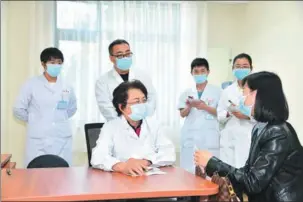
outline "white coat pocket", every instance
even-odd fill
[[[60,100],[57,104],[57,109],[60,110],[66,110],[68,107],[68,102],[63,100]]]

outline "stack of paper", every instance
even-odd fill
[[[166,173],[162,171],[158,168],[153,167],[149,167],[147,171],[146,170],[145,175],[150,176],[151,175],[166,174]]]
[[[166,174],[167,173],[162,171],[158,168],[152,167],[148,167],[146,171],[145,172],[146,177],[147,176],[154,175]],[[137,176],[139,175],[137,175],[130,175],[134,177]]]

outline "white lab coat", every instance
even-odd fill
[[[217,157],[219,157],[219,135],[220,137],[219,124],[217,118],[213,115],[203,110],[199,110],[195,108],[191,108],[189,115],[185,119],[184,124],[181,130],[181,147],[180,162],[180,166],[191,173],[195,173],[195,167],[193,159],[194,152],[195,148],[200,149],[207,150]],[[200,99],[210,106],[216,108],[220,98],[221,92],[220,88],[210,84],[207,84],[202,95]],[[195,85],[195,87],[185,90],[181,95],[179,99],[178,105],[178,109],[186,108],[186,101],[190,95],[195,99],[199,99],[197,90]]]
[[[253,120],[241,120],[232,115],[228,119],[226,117],[230,104],[229,100],[236,105],[239,105],[240,100],[243,95],[243,91],[238,85],[237,81],[231,85],[226,88],[222,93],[217,110],[218,119],[223,126],[221,131],[220,142],[220,159],[229,164],[233,166],[238,168],[244,166],[248,157],[249,153],[250,146],[251,140],[251,132],[253,127],[256,122],[252,119]]]
[[[163,129],[160,127],[154,119],[150,117],[143,120],[140,136],[138,137],[134,130],[128,123],[124,116],[122,116],[108,122],[102,127],[100,135],[95,148],[93,148],[91,161],[92,167],[108,171],[112,171],[112,166],[119,162],[124,162],[131,158],[150,160],[155,167],[172,165],[175,161],[175,149],[173,144],[166,136]]]
[[[118,116],[116,111],[112,103],[113,97],[113,92],[115,88],[123,82],[123,80],[116,70],[112,69],[98,79],[95,86],[95,94],[97,102],[99,108],[101,113],[107,121],[114,119]],[[151,80],[146,74],[137,69],[131,68],[129,72],[129,81],[135,79],[139,80],[144,84],[147,89],[148,93],[149,115],[153,115],[156,107],[156,93]]]
[[[27,123],[27,132],[25,158],[25,167],[27,167],[28,163],[36,157],[46,154],[52,154],[57,155],[63,158],[71,165],[72,161],[72,133],[69,122],[69,118],[75,114],[77,109],[77,104],[75,95],[72,87],[65,84],[59,77],[57,82],[52,85],[48,82],[44,75],[41,75],[30,79],[23,85],[16,101],[13,111],[16,118]],[[64,109],[58,109],[58,102],[66,101],[68,106]]]

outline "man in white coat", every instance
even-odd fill
[[[70,166],[72,163],[72,131],[70,126],[69,119],[77,112],[77,106],[76,97],[73,88],[65,83],[59,76],[61,71],[64,60],[62,52],[56,48],[47,48],[40,54],[40,60],[45,71],[42,75],[31,78],[23,85],[17,99],[13,110],[14,116],[18,119],[27,123],[27,132],[25,158],[25,167],[35,158],[41,155],[50,154],[56,155],[61,157],[67,161]]]
[[[220,159],[235,167],[240,167],[244,166],[248,157],[250,148],[251,138],[251,132],[253,127],[255,123],[254,119],[249,115],[251,114],[246,114],[241,111],[241,102],[243,102],[242,81],[245,77],[251,73],[252,69],[252,60],[250,56],[244,53],[243,53],[236,56],[233,61],[233,74],[237,80],[235,82],[223,90],[217,109],[217,114],[219,122],[223,125],[221,132],[220,139]]]
[[[113,65],[113,69],[102,75],[100,79],[97,80],[95,87],[95,93],[98,106],[101,113],[107,121],[112,120],[118,116],[116,111],[112,103],[113,95],[112,95],[115,88],[124,81],[130,81],[134,79],[139,80],[146,86],[149,95],[148,100],[148,111],[149,115],[153,115],[156,107],[156,93],[151,80],[146,74],[139,70],[132,67],[132,53],[128,42],[122,39],[117,39],[110,44],[108,49],[109,51],[109,57]]]
[[[220,147],[219,142],[220,134],[218,121],[216,117],[217,116],[216,109],[220,98],[221,92],[220,88],[209,83],[207,79],[210,72],[210,68],[207,60],[203,58],[195,58],[191,64],[191,73],[196,85],[186,90],[181,94],[179,99],[178,108],[180,111],[180,115],[185,118],[184,124],[181,131],[181,139],[180,144],[181,148],[180,157],[180,166],[186,170],[193,173],[195,172],[195,168],[193,156],[196,149],[203,149],[211,151],[215,156],[219,157],[219,149]]]

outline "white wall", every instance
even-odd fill
[[[208,48],[226,48],[231,49],[232,53],[231,56],[235,56],[240,52],[244,51],[242,44],[244,37],[245,39],[243,27],[244,19],[246,8],[247,4],[227,4],[223,3],[209,2],[208,5]]]
[[[4,3],[3,12],[5,13],[4,26],[1,22],[2,33],[5,38],[0,42],[5,41],[5,45],[1,51],[1,58],[5,59],[5,64],[1,64],[1,81],[4,77],[3,83],[4,82],[3,88],[0,92],[4,94],[1,98],[1,146],[1,152],[13,153],[13,160],[18,162],[19,165],[22,161],[22,155],[24,146],[25,128],[15,122],[11,113],[15,97],[21,84],[28,75],[27,72],[28,58],[27,54],[28,40],[28,32],[29,23],[28,19],[29,13],[28,4],[19,2],[14,4],[14,7],[11,7],[11,2],[5,1]]]
[[[245,38],[244,33],[243,24],[246,8],[246,4],[241,3],[237,3],[219,2],[214,1],[208,3],[208,22],[207,20],[208,26],[207,34],[208,44],[208,51],[207,58],[210,64],[210,72],[209,81],[216,85],[221,85],[222,82],[233,79],[231,68],[231,61],[234,56],[242,52],[245,52],[245,48],[242,47],[243,39]]]
[[[217,49],[223,52],[223,49],[231,49],[231,53],[232,57],[242,52],[246,52],[252,56],[254,65],[255,71],[260,71],[264,70],[276,72],[281,77],[285,93],[289,103],[290,111],[290,121],[296,129],[300,139],[303,143],[303,126],[300,119],[303,112],[303,96],[301,92],[303,92],[303,85],[299,82],[302,80],[301,75],[303,75],[303,64],[301,60],[303,53],[303,2],[295,1],[249,1],[249,3],[231,4],[212,2],[208,3],[208,46],[209,50]],[[216,64],[218,62],[213,59],[210,63],[212,69],[212,63]],[[218,54],[220,60],[224,58]]]
[[[6,92],[7,87],[6,82],[6,76],[5,78],[6,72],[6,68],[2,68],[7,66],[7,54],[6,50],[7,46],[7,17],[8,13],[7,8],[7,2],[1,1],[1,98],[5,98],[7,90]],[[5,105],[6,107],[6,101],[5,99],[1,99],[1,151],[5,151],[6,149],[6,136],[4,135],[6,132],[6,127],[7,129],[5,118],[4,119],[6,112]]]
[[[246,39],[242,46],[253,56],[255,69],[259,71],[261,70],[274,71],[281,77],[286,95],[289,103],[290,111],[290,120],[293,124],[302,142],[303,142],[303,127],[301,117],[303,113],[303,87],[302,83],[303,67],[302,59],[303,53],[303,2],[298,2],[292,1],[288,2],[284,1],[279,2],[275,1],[266,1],[262,2],[252,2],[248,4],[244,20],[245,24],[245,35]]]

